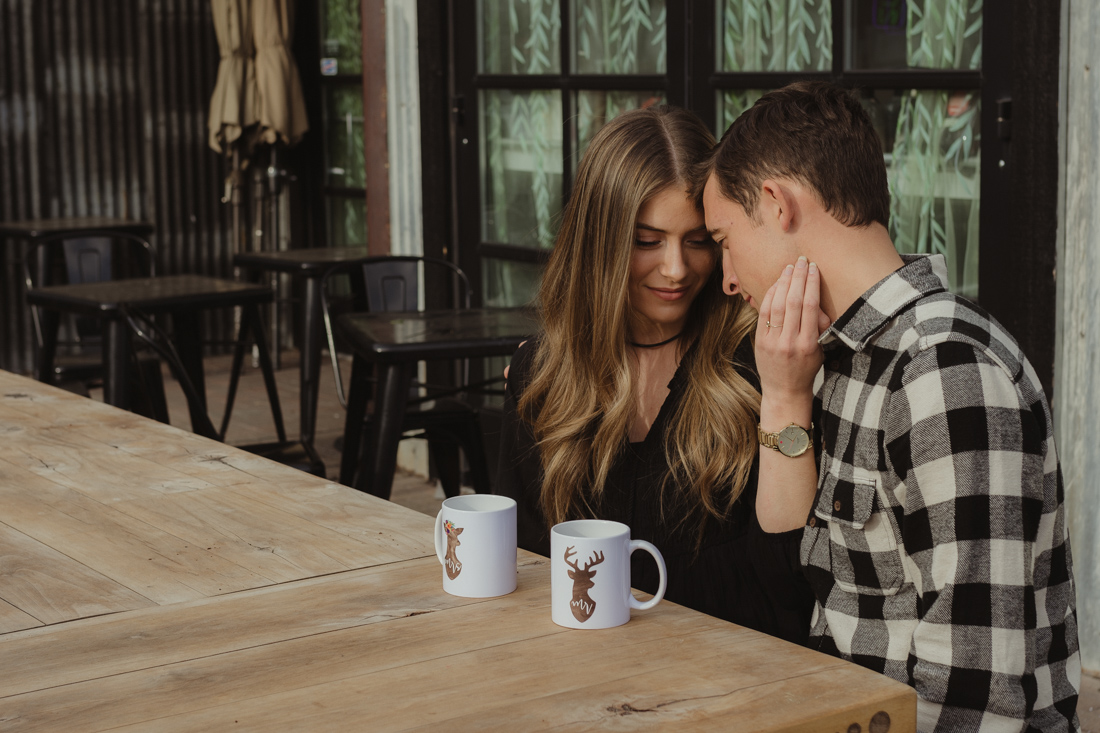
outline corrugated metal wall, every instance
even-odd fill
[[[208,0],[0,0],[0,221],[93,215],[142,219],[155,223],[159,273],[231,274],[230,211],[220,201],[227,165],[207,147],[206,117],[219,57]],[[31,332],[22,299],[20,264],[24,245],[3,240],[3,292],[0,296],[0,368],[29,373],[32,363]],[[206,338],[229,339],[231,334],[231,315],[210,314]]]

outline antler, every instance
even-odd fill
[[[571,552],[574,548],[571,546],[566,548],[564,559],[566,563],[572,567],[576,571],[580,572],[576,562],[570,562],[569,558],[577,553]]]
[[[600,564],[604,561],[605,557],[603,553],[598,551],[593,554],[593,559],[591,562],[587,562],[585,568],[586,572],[596,565]]]

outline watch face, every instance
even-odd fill
[[[809,446],[809,436],[806,430],[800,427],[791,425],[785,428],[779,433],[777,444],[779,451],[785,455],[792,457],[798,456],[805,452]]]

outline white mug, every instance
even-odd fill
[[[435,521],[434,538],[437,557],[443,568],[443,587],[446,592],[456,596],[480,598],[505,595],[515,590],[517,582],[517,504],[512,498],[486,494],[473,494],[445,499]]]
[[[616,627],[629,621],[631,608],[644,610],[654,607],[664,597],[667,581],[665,563],[659,550],[649,542],[630,539],[630,528],[618,522],[591,519],[570,521],[555,525],[551,531],[552,620],[558,625],[579,629],[598,629]],[[632,595],[630,581],[630,556],[636,549],[642,549],[653,555],[659,569],[659,588],[651,600],[642,603]]]

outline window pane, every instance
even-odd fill
[[[911,68],[972,70],[981,68],[982,0],[850,0],[850,14],[847,20],[849,41],[845,67],[855,69],[894,69]]]
[[[322,57],[330,63],[323,65],[324,73],[355,74],[361,73],[361,47],[362,37],[360,19],[360,0],[321,0],[321,45]],[[335,68],[331,68],[331,61],[336,61]]]
[[[359,85],[327,84],[324,88],[325,159],[326,184],[334,187],[365,188],[364,140],[363,135],[363,102],[362,89]]]
[[[482,235],[484,240],[535,248],[552,248],[562,196],[562,97],[560,91],[530,91],[484,90],[479,93],[481,144]]]
[[[745,89],[741,90],[722,90],[717,93],[717,109],[719,137],[738,116],[754,104],[767,90]]]
[[[865,97],[864,102],[884,139],[891,194],[891,235],[898,250],[904,253],[940,253],[946,256],[952,291],[971,297],[978,296],[978,269],[980,169],[980,92],[910,90],[905,92],[879,91]]]
[[[531,263],[488,258],[482,258],[482,269],[484,302],[487,307],[513,307],[527,305],[535,300],[542,272],[541,266]]]
[[[326,197],[328,246],[335,247],[364,246],[367,242],[365,193],[355,196],[337,196],[331,195]]]
[[[787,0],[781,3],[770,0],[716,0],[718,69],[726,72],[749,71],[828,71],[832,62],[831,0]]]
[[[545,74],[561,72],[560,50],[561,13],[559,0],[478,0],[478,24],[480,39],[479,72],[484,73],[511,74]]]
[[[577,112],[574,132],[574,157],[572,170],[576,171],[576,166],[592,139],[598,131],[608,121],[623,112],[631,109],[646,108],[667,102],[662,91],[582,91],[576,93],[575,99]]]
[[[664,74],[666,70],[666,9],[664,0],[578,0],[574,3],[572,44],[574,72],[584,74]]]

